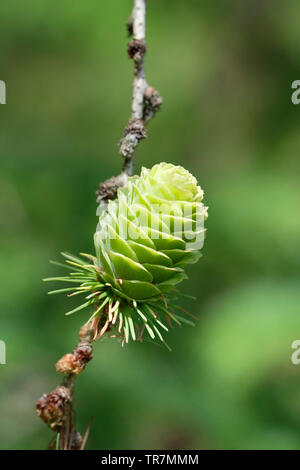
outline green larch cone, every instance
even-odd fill
[[[143,167],[140,177],[131,177],[126,188],[119,189],[117,200],[109,202],[108,206],[100,217],[95,239],[95,244],[98,263],[106,282],[110,283],[119,295],[129,300],[146,301],[169,291],[186,277],[184,270],[186,264],[196,262],[200,256],[199,249],[203,246],[204,226],[204,220],[206,216],[206,209],[202,202],[203,193],[196,180],[188,171],[181,167],[170,164],[162,163],[149,170]]]
[[[191,322],[175,312],[182,308],[174,304],[174,296],[179,296],[175,286],[187,277],[184,270],[187,264],[196,262],[199,258],[204,239],[204,222],[207,217],[207,209],[202,202],[203,192],[194,177],[183,167],[165,163],[161,163],[150,169],[143,168],[140,176],[129,177],[127,188],[119,188],[117,199],[109,202],[102,211],[94,238],[97,257],[87,255],[92,264],[86,264],[82,259],[65,254],[68,263],[76,266],[76,270],[69,277],[52,279],[67,281],[73,280],[81,285],[75,288],[61,290],[74,292],[70,295],[78,293],[87,293],[86,302],[69,313],[94,305],[94,312],[91,319],[96,332],[95,337],[101,336],[108,331],[128,342],[130,336],[134,340],[142,338],[144,328],[152,339],[157,338],[164,342],[161,330],[167,330],[172,323]]]

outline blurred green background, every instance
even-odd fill
[[[291,365],[291,342],[300,338],[300,251],[299,131],[300,107],[291,104],[291,82],[300,78],[299,1],[221,0],[217,1],[148,0],[146,77],[164,95],[163,109],[149,125],[147,140],[138,148],[136,171],[162,161],[185,165],[198,179],[205,191],[209,213],[207,237],[201,261],[189,268],[190,279],[182,284],[183,291],[197,296],[197,301],[181,302],[200,317],[196,327],[173,330],[168,337],[173,353],[150,343],[131,344],[122,349],[117,341],[107,340],[95,344],[95,357],[76,385],[77,428],[84,431],[92,415],[94,419],[87,448],[131,449],[243,449],[300,449],[300,366]],[[69,298],[50,296],[40,278],[57,274],[57,268],[48,264],[48,259],[58,259],[60,250],[92,252],[96,217],[95,191],[99,182],[120,172],[121,162],[117,145],[129,116],[132,82],[132,64],[125,54],[127,42],[124,24],[131,10],[132,0],[59,0],[13,0],[1,3],[0,54],[1,58],[0,79],[7,83],[7,105],[0,107],[1,202],[0,337],[7,345],[7,365],[0,367],[0,448],[5,449],[44,449],[53,435],[35,415],[34,403],[42,393],[51,391],[59,382],[53,364],[76,344],[78,327],[86,321],[88,312],[65,318],[64,313],[74,305]]]

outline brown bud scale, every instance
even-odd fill
[[[87,363],[92,359],[93,355],[93,349],[90,343],[86,342],[84,343],[80,343],[74,350],[72,354],[70,353],[66,354],[57,362],[56,367],[57,372],[65,374],[72,374],[79,375],[85,368]]]
[[[65,419],[67,415],[66,410],[68,406],[71,402],[71,396],[70,391],[67,387],[63,386],[58,386],[57,388],[47,395],[45,394],[37,401],[36,406],[36,410],[37,414],[53,431],[58,432],[60,431],[64,423]]]

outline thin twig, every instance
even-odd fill
[[[140,140],[146,138],[146,131],[143,118],[144,104],[144,96],[146,88],[146,84],[144,58],[146,51],[146,0],[134,0],[134,8],[131,16],[132,26],[132,39],[129,44],[127,52],[129,57],[134,60],[134,72],[133,89],[131,110],[131,114],[129,122],[124,131],[124,135],[120,143],[120,153],[124,158],[123,172],[129,175],[133,175],[134,157],[135,149]]]
[[[122,186],[126,186],[127,181],[127,177],[133,174],[136,147],[141,140],[145,139],[147,135],[145,125],[155,114],[160,108],[162,103],[162,99],[158,92],[147,83],[145,73],[146,35],[146,0],[134,0],[134,5],[132,13],[126,24],[129,37],[132,37],[127,50],[128,56],[133,60],[134,66],[134,71],[133,88],[130,119],[124,130],[123,137],[120,142],[120,153],[124,160],[122,172],[118,177],[113,177],[99,185],[97,202],[101,203],[116,197],[117,189]]]

